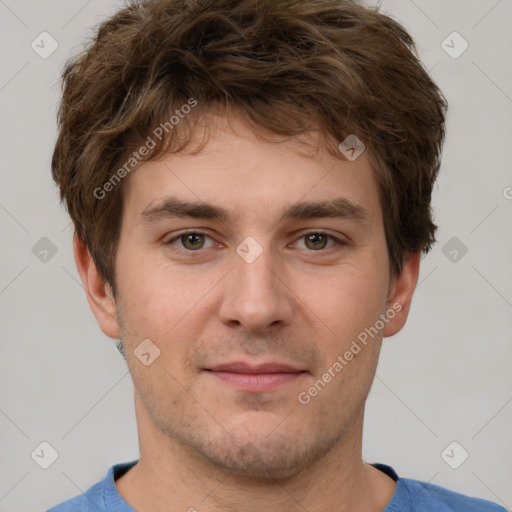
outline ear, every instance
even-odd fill
[[[75,232],[73,240],[73,246],[76,265],[84,287],[89,305],[102,331],[111,338],[116,339],[120,339],[120,331],[116,316],[116,307],[111,288],[104,280],[98,271],[91,255],[86,245]]]
[[[421,250],[411,254],[406,259],[402,271],[399,276],[395,277],[391,283],[390,292],[388,300],[388,311],[393,310],[396,314],[392,317],[388,314],[389,321],[386,324],[383,333],[384,337],[392,336],[400,331],[405,324],[408,316],[413,295],[418,279],[421,254]]]

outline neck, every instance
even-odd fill
[[[395,482],[383,473],[362,461],[361,456],[362,427],[364,411],[358,416],[344,435],[327,454],[306,469],[282,478],[254,478],[228,472],[213,465],[193,449],[167,437],[149,419],[139,404],[137,412],[139,431],[140,459],[136,465],[116,481],[116,486],[122,497],[136,510],[168,511],[171,505],[173,509],[194,512],[234,512],[242,509],[246,512],[277,512],[285,509],[291,512],[307,510],[313,512],[326,510],[360,512],[379,512],[383,510],[394,492]]]

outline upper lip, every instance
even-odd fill
[[[281,373],[297,373],[305,371],[287,364],[272,362],[263,363],[256,365],[252,365],[245,362],[232,362],[214,366],[210,368],[206,368],[205,370],[230,372],[244,374],[258,374]]]

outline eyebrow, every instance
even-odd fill
[[[186,218],[210,220],[218,220],[224,222],[235,221],[236,217],[223,207],[203,202],[187,202],[171,196],[164,199],[160,204],[147,207],[141,214],[141,222],[145,224],[157,220],[171,218]],[[367,211],[361,206],[343,197],[330,200],[315,202],[297,202],[286,207],[279,221],[322,218],[340,218],[356,222],[369,222],[370,217]]]

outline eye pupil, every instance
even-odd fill
[[[204,241],[200,239],[204,236],[203,235],[194,233],[190,233],[192,234],[187,234],[182,236],[182,240],[184,247],[188,248],[193,250],[201,248],[204,242]],[[197,245],[198,238],[201,243],[198,246],[198,243]],[[191,242],[191,245],[188,243]]]
[[[313,234],[306,235],[306,244],[309,248],[314,250],[323,249],[326,245],[327,240],[327,236],[320,233],[311,233]],[[309,242],[313,242],[313,244],[317,244],[320,239],[320,246],[316,245],[311,246],[310,247]]]

